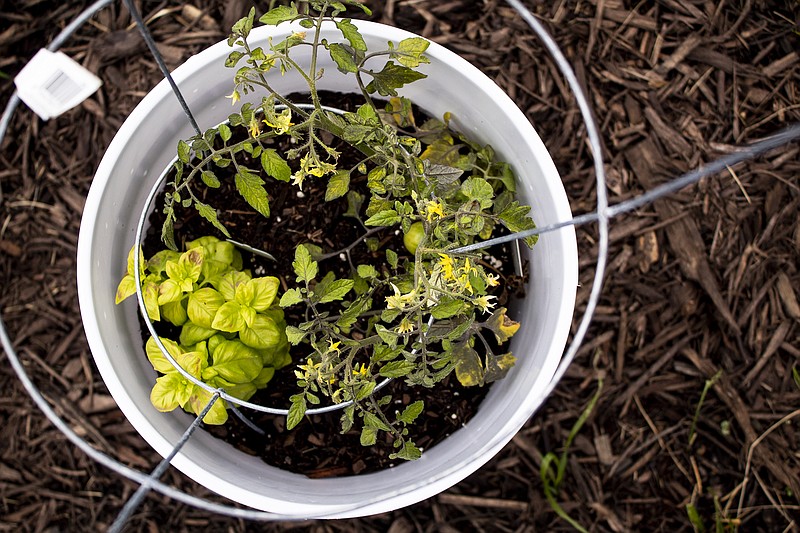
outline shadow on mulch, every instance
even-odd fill
[[[559,500],[561,507],[586,529],[604,531],[691,531],[688,507],[706,527],[766,531],[798,530],[800,437],[791,420],[800,405],[800,389],[792,376],[800,358],[798,289],[800,256],[800,148],[795,143],[612,222],[609,274],[595,321],[580,356],[547,404],[497,457],[477,473],[437,497],[396,512],[358,520],[256,526],[185,507],[157,495],[150,495],[129,524],[129,531],[244,530],[371,531],[495,531],[570,530],[546,502],[538,473],[543,454],[559,451],[602,377],[605,384],[594,412],[573,443]],[[588,89],[603,136],[612,203],[634,196],[664,180],[800,119],[800,8],[796,4],[736,2],[732,5],[669,0],[632,9],[618,0],[592,1],[567,0],[551,6],[528,2],[554,35]],[[104,79],[103,89],[76,109],[45,124],[23,107],[15,115],[0,154],[0,275],[2,312],[15,344],[39,387],[68,423],[98,448],[139,469],[150,470],[159,460],[118,411],[94,368],[81,327],[75,285],[75,251],[83,201],[104,148],[138,101],[160,78],[124,8],[117,4],[101,12],[62,49]],[[590,158],[577,110],[554,66],[523,22],[500,0],[372,0],[376,19],[420,33],[455,50],[485,71],[510,93],[540,132],[563,176],[576,214],[593,210],[595,196]],[[7,364],[0,365],[0,530],[49,531],[104,530],[137,486],[93,463],[64,439],[34,407]],[[171,68],[225,36],[223,30],[249,9],[249,2],[200,0],[192,4],[142,1],[142,9]],[[9,78],[83,8],[83,2],[0,1],[0,88],[5,102],[13,89]],[[577,312],[586,304],[596,256],[594,227],[581,227],[579,233],[582,269]],[[193,494],[209,494],[172,469],[166,481]]]

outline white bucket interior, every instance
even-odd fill
[[[543,235],[529,254],[531,279],[527,289],[528,297],[515,308],[515,318],[523,324],[511,347],[519,362],[505,379],[494,386],[471,423],[413,462],[399,464],[390,470],[359,476],[357,483],[347,478],[314,480],[274,468],[199,430],[172,463],[200,484],[233,500],[263,510],[308,516],[358,516],[382,512],[411,504],[438,493],[475,471],[501,449],[544,399],[542,392],[552,377],[564,348],[573,314],[578,265],[574,229],[566,228]],[[177,140],[190,137],[193,133],[166,81],[151,91],[121,127],[100,164],[88,197],[81,226],[78,251],[78,279],[81,311],[93,356],[108,388],[130,422],[161,455],[168,454],[192,419],[182,412],[159,413],[151,406],[148,396],[156,375],[143,354],[134,300],[115,306],[114,292],[123,273],[142,204],[152,184],[174,156]],[[548,152],[523,114],[497,86],[468,63],[442,47],[432,43],[427,55],[433,63],[421,68],[429,77],[399,91],[435,117],[452,111],[454,126],[475,140],[492,145],[501,159],[513,163],[522,202],[530,204],[537,224],[544,225],[572,218],[562,183]],[[225,95],[231,94],[233,71],[222,64],[231,49],[223,42],[193,57],[173,73],[202,130],[224,121],[233,110]],[[387,40],[398,41],[412,34],[375,23],[357,22],[371,50],[385,48]],[[349,92],[357,90],[353,77],[340,74],[325,53],[320,66],[326,69],[319,88]],[[268,36],[280,40],[294,28],[286,25],[256,28],[249,39],[253,46],[265,46]],[[306,88],[297,75],[274,74],[269,79],[277,90],[286,93]],[[329,40],[342,39],[337,29],[331,28],[326,36]]]

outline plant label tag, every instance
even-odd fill
[[[58,116],[78,105],[95,92],[102,84],[101,80],[62,52],[53,52],[41,48],[14,79],[19,98],[41,118],[45,121]]]

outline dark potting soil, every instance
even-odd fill
[[[227,227],[234,239],[270,253],[277,258],[277,263],[243,251],[244,265],[256,276],[272,275],[278,277],[285,291],[296,278],[291,265],[296,245],[303,243],[317,244],[326,253],[344,248],[363,235],[364,230],[354,218],[343,216],[348,206],[345,198],[324,202],[326,182],[306,180],[302,193],[294,186],[262,175],[270,200],[271,217],[266,219],[254,211],[235,190],[232,177],[226,180],[217,172],[223,184],[216,191],[195,186],[202,200],[218,209],[220,221]],[[243,414],[264,432],[254,431],[232,413],[224,426],[203,425],[208,432],[246,453],[260,457],[268,464],[311,477],[344,476],[379,470],[397,464],[388,457],[395,450],[388,435],[371,447],[361,447],[358,428],[341,435],[340,411],[309,416],[290,432],[285,429],[285,417],[243,409]],[[412,428],[410,437],[423,451],[435,445],[472,419],[489,387],[463,387],[452,375],[432,389],[408,386],[400,379],[393,380],[379,394],[391,394],[390,414],[419,399],[424,400],[425,409]],[[257,392],[250,401],[265,406],[287,409],[289,396],[297,392],[293,364],[278,371],[265,389]],[[500,292],[496,294],[499,307],[521,291],[522,281],[514,274],[509,247],[496,247],[484,265],[501,276]],[[411,258],[403,245],[402,235],[387,227],[374,235],[382,243],[377,252],[371,252],[363,242],[351,250],[353,264],[372,264],[378,268],[385,263],[385,249],[390,248],[403,257]],[[205,235],[225,237],[193,209],[180,209],[175,224],[175,237],[178,245]],[[164,247],[160,239],[163,204],[159,203],[150,218],[143,248],[146,258]],[[353,111],[360,97],[321,92],[325,104],[349,111]],[[320,262],[321,274],[332,269],[338,278],[349,276],[350,264],[338,256]],[[340,164],[344,169],[354,165],[361,159],[354,149],[343,145],[334,147],[341,151]],[[287,323],[297,324],[306,320],[297,305],[285,310]],[[368,197],[365,176],[352,179],[351,187]],[[306,360],[307,351],[300,345],[290,349],[294,363]],[[177,330],[164,323],[155,323],[159,333],[174,336]],[[282,141],[274,146],[281,153],[292,147],[288,142]],[[297,103],[307,101],[304,95],[289,95]],[[244,163],[251,169],[261,168],[257,160]],[[379,306],[382,295],[374,299]],[[149,336],[143,327],[143,339]]]

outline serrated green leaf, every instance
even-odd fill
[[[235,176],[235,185],[241,196],[246,200],[248,204],[265,217],[269,217],[270,213],[269,200],[267,193],[263,186],[264,182],[259,176],[248,169],[241,167]]]
[[[429,46],[430,42],[424,38],[418,37],[413,37],[402,40],[398,45],[396,50],[389,56],[395,59],[404,66],[413,68],[417,67],[422,63],[430,63],[430,60],[422,55],[426,51]]]
[[[403,411],[397,415],[397,420],[406,424],[412,424],[416,419],[422,412],[424,408],[424,402],[419,400],[408,405]]]
[[[397,90],[407,84],[427,77],[426,75],[415,71],[410,68],[396,64],[392,61],[388,61],[384,67],[380,72],[369,71],[373,78],[366,88],[369,93],[377,92],[382,96],[397,96]]]
[[[358,50],[363,52],[367,52],[367,46],[357,27],[351,22],[351,19],[336,20],[336,25],[343,35],[348,41],[350,45],[354,50]]]
[[[217,229],[227,237],[231,237],[229,231],[218,221],[216,210],[210,206],[199,201],[195,200],[194,205],[195,208],[202,217],[208,221]]]
[[[384,365],[380,370],[380,375],[384,377],[393,378],[402,377],[408,375],[415,367],[414,363],[404,360],[400,360],[396,361],[392,361]]]
[[[397,253],[390,249],[387,249],[386,252],[387,261],[392,268],[395,269],[397,268],[398,264],[399,257],[398,257]]]
[[[358,265],[357,270],[358,275],[363,278],[368,279],[373,279],[378,277],[378,271],[371,265]]]
[[[265,172],[270,176],[280,181],[286,182],[290,181],[292,172],[287,162],[273,149],[267,148],[261,154],[261,165]]]
[[[343,434],[348,432],[352,428],[354,421],[355,405],[351,405],[343,410],[343,413],[340,419],[341,423],[341,433]]]
[[[186,164],[188,164],[190,160],[190,156],[191,148],[185,141],[179,139],[177,150],[177,155],[180,161]]]
[[[201,172],[201,179],[204,184],[212,188],[220,188],[220,181],[212,171],[205,170]]]
[[[390,458],[395,458],[407,460],[416,460],[420,458],[423,452],[410,441],[406,441],[403,445],[402,449],[396,453],[390,454]]]
[[[449,318],[461,312],[465,307],[464,301],[456,299],[444,298],[431,310],[431,315],[437,320]]]
[[[392,429],[385,423],[376,415],[370,412],[364,412],[364,426],[369,427],[388,432]]]
[[[360,401],[368,397],[373,392],[376,385],[375,381],[370,381],[363,384],[359,389],[356,395],[355,400]]]
[[[285,331],[287,336],[288,341],[293,345],[299,344],[305,336],[306,332],[294,326],[287,326]]]
[[[516,233],[522,231],[535,228],[536,226],[534,222],[528,215],[530,208],[529,206],[520,205],[517,201],[514,201],[503,211],[498,215],[502,224],[512,232]],[[525,243],[531,248],[538,240],[538,236],[524,238]]]
[[[235,23],[232,27],[232,34],[236,35],[240,35],[246,38],[249,34],[252,29],[254,20],[255,12],[255,8],[251,8],[247,16],[242,18]],[[230,37],[228,40],[229,47],[233,45]]]
[[[293,288],[287,290],[282,296],[279,304],[281,308],[290,307],[288,306],[294,305],[303,301],[303,297],[299,290],[300,289]]]
[[[331,57],[336,64],[339,71],[343,73],[354,73],[358,72],[358,67],[350,51],[343,45],[338,43],[337,43],[332,43],[327,46]]]
[[[292,264],[297,277],[297,281],[308,283],[316,277],[318,270],[317,262],[313,260],[307,248],[302,245],[296,247],[295,258]]]
[[[320,303],[326,303],[343,299],[346,294],[352,289],[354,282],[352,279],[339,279],[331,283],[326,287],[324,292],[318,295]]]
[[[367,226],[390,226],[400,222],[401,218],[393,208],[388,210],[380,211],[366,220],[364,224]]]
[[[301,422],[305,414],[306,408],[307,406],[304,394],[297,394],[290,397],[291,403],[287,417],[287,429],[291,430]]]
[[[298,17],[299,14],[295,6],[291,5],[292,6],[279,6],[274,8],[263,15],[259,19],[260,22],[267,25],[277,25],[283,22],[290,21]]]
[[[350,175],[349,171],[343,170],[339,170],[329,179],[324,200],[327,202],[343,196],[348,193],[350,181]]]
[[[470,177],[463,182],[461,186],[461,192],[469,200],[473,200],[479,202],[482,209],[486,209],[492,206],[494,193],[492,186],[484,179],[480,177]]]
[[[234,51],[229,54],[224,63],[226,67],[231,68],[235,67],[239,61],[245,54],[239,51]]]
[[[375,444],[377,439],[377,435],[378,429],[372,427],[364,426],[361,433],[360,438],[360,442],[362,446],[371,446]]]

